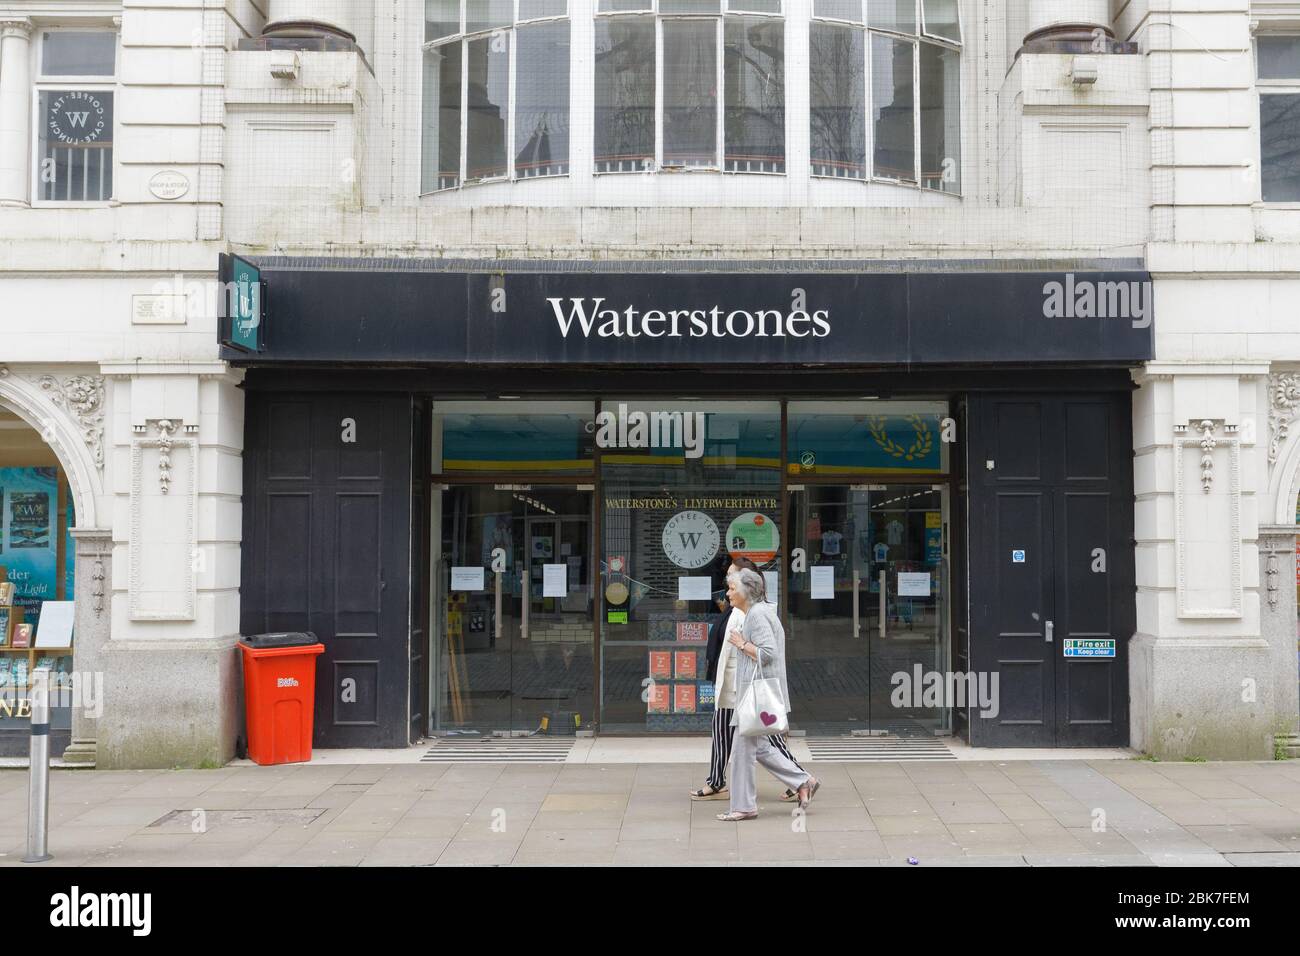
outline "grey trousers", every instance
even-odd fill
[[[811,776],[773,745],[769,737],[748,737],[736,732],[733,739],[730,772],[730,810],[734,812],[749,812],[757,810],[756,763],[760,763],[781,782],[791,789],[797,791]]]

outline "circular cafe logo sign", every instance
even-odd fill
[[[689,510],[677,513],[670,518],[665,526],[662,537],[663,550],[669,559],[678,566],[689,569],[698,569],[708,564],[719,553],[720,535],[717,524],[704,512]]]
[[[779,551],[780,538],[777,523],[766,515],[754,512],[748,512],[737,517],[729,524],[727,532],[727,548],[732,557],[747,557],[757,565],[761,565],[773,559]]]
[[[49,139],[68,145],[86,144],[98,141],[109,127],[110,114],[101,94],[91,91],[68,91],[58,95],[48,106],[47,127]]]

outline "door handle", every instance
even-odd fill
[[[503,570],[494,572],[495,580],[495,594],[494,639],[499,640],[502,636],[502,583],[504,574]]]
[[[886,636],[887,592],[887,584],[886,571],[882,569],[879,573],[879,635],[883,640]]]
[[[1054,622],[1048,619],[1045,623],[1045,642],[1051,643],[1054,639]]]
[[[522,587],[521,638],[527,641],[529,637],[529,617],[531,598],[530,590],[531,578],[531,564],[525,560]]]
[[[853,636],[855,639],[860,638],[860,619],[859,594],[860,574],[859,570],[855,568],[853,574],[852,606],[853,620]]]

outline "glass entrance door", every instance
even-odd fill
[[[947,488],[922,484],[863,485],[811,484],[792,487],[789,493],[791,573],[788,604],[787,667],[793,701],[792,725],[814,734],[841,734],[856,731],[904,736],[927,735],[949,728],[949,711],[934,693],[930,673],[947,674]]]
[[[572,486],[503,486],[470,484],[450,486],[443,492],[436,602],[441,609],[435,732],[451,734],[569,734],[593,726],[593,659],[591,493]]]

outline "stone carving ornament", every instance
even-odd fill
[[[104,380],[102,376],[79,375],[66,378],[61,381],[50,375],[42,375],[35,382],[50,395],[51,401],[57,406],[67,411],[76,421],[83,437],[92,453],[96,467],[102,471],[104,463],[103,441],[104,401]]]
[[[1271,467],[1277,463],[1281,446],[1288,436],[1290,426],[1300,405],[1300,373],[1289,372],[1270,374],[1269,384],[1270,404],[1269,418],[1270,440],[1268,455],[1268,462]]]

